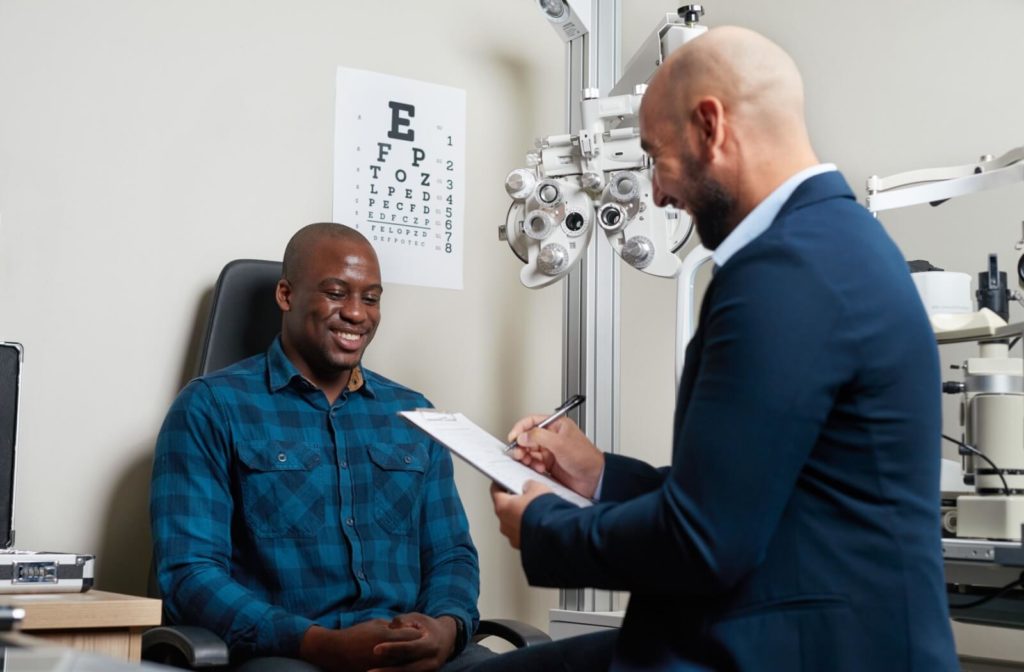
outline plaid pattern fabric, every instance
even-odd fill
[[[333,629],[414,610],[436,617],[447,613],[462,620],[468,633],[476,631],[479,582],[477,556],[454,482],[449,452],[398,416],[396,412],[429,405],[423,396],[364,369],[362,387],[344,392],[333,405],[294,369],[277,340],[267,352],[189,383],[173,404],[158,437],[151,491],[151,514],[158,578],[169,620],[177,624],[204,625],[223,637],[236,655],[296,655],[303,633],[314,623]]]

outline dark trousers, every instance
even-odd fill
[[[301,660],[281,657],[263,657],[250,660],[234,668],[234,672],[320,672],[320,668]],[[470,642],[459,656],[445,664],[439,672],[463,672],[471,669],[477,664],[494,657],[496,654],[484,647]]]
[[[606,672],[609,668],[619,631],[615,629],[555,641],[512,651],[486,661],[471,668],[473,672]]]

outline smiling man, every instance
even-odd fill
[[[477,556],[455,485],[449,452],[401,420],[396,412],[430,405],[421,395],[360,366],[380,321],[382,284],[377,256],[368,241],[354,229],[330,222],[305,226],[288,243],[275,298],[282,312],[282,331],[267,352],[191,382],[173,403],[158,439],[151,498],[155,558],[167,613],[172,623],[208,627],[229,642],[233,663],[246,671],[362,671],[374,668],[456,671],[492,654],[467,640],[478,622],[479,577]]]
[[[364,351],[374,336],[380,320],[380,302],[383,289],[376,255],[369,243],[355,230],[335,224],[313,224],[303,229],[292,238],[285,250],[281,279],[277,286],[276,299],[282,311],[281,345],[287,357],[304,377],[323,391],[329,402],[333,403],[358,369]]]

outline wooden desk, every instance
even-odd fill
[[[145,630],[161,623],[161,600],[92,590],[87,593],[0,595],[0,604],[7,604],[24,608],[25,614],[21,632],[62,645],[85,651],[101,653],[124,661],[139,662],[141,653],[141,634]]]

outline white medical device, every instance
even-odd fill
[[[585,89],[581,104],[582,122],[579,132],[538,139],[536,150],[527,155],[527,167],[512,170],[504,185],[513,202],[498,234],[525,265],[520,274],[521,283],[530,288],[544,287],[564,277],[580,260],[596,230],[605,236],[616,253],[630,266],[655,276],[676,277],[682,265],[675,253],[685,244],[693,229],[689,216],[671,208],[657,208],[653,202],[650,158],[641,150],[637,117],[647,80],[670,52],[708,30],[697,23],[704,11],[700,5],[686,5],[667,17],[643,44],[608,97],[602,97],[597,89]],[[561,0],[539,0],[541,8],[565,37],[567,25],[585,28],[585,21]]]
[[[970,358],[963,364],[963,382],[944,383],[944,392],[962,395],[961,414],[964,437],[960,445],[965,473],[974,480],[974,493],[957,496],[955,531],[957,537],[1020,541],[1024,522],[1024,360],[1009,355],[1010,338],[1022,335],[1024,324],[1008,325],[1008,299],[1021,297],[1007,288],[1006,274],[997,270],[995,255],[990,256],[988,270],[978,275],[978,312],[965,312],[957,287],[964,281],[956,277],[921,278],[918,282],[939,343],[979,341],[979,356]],[[867,207],[874,212],[923,203],[938,205],[950,198],[1024,182],[1024,146],[993,159],[987,155],[975,163],[951,167],[911,171],[884,178],[873,176],[867,182]]]

